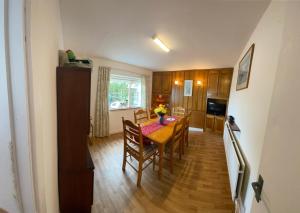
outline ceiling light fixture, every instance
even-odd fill
[[[155,36],[152,37],[154,38],[152,38],[155,43],[162,49],[166,52],[169,52],[170,50],[160,39]]]

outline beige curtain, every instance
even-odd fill
[[[150,88],[150,80],[149,76],[142,76],[141,79],[142,86],[141,90],[142,94],[141,107],[144,108],[149,108],[150,106],[150,95],[151,97],[150,91],[152,91],[148,88]]]
[[[104,137],[109,135],[109,112],[108,99],[108,95],[110,76],[110,70],[112,70],[108,67],[99,67],[98,74],[97,88],[96,97],[95,118],[94,125],[94,129],[95,127],[94,133],[96,137]]]

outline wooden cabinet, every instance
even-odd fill
[[[152,84],[152,92],[157,94],[161,93],[161,77],[160,73],[156,72],[153,73]]]
[[[165,73],[161,73],[161,83],[160,81],[161,87],[161,93],[166,94],[170,94],[172,89],[172,73],[170,72],[163,72]]]
[[[218,116],[207,114],[206,113],[205,130],[206,131],[212,131],[218,133],[223,133],[224,127],[225,117],[223,116]]]
[[[170,72],[154,72],[152,82],[153,80],[152,90],[154,93],[163,94],[170,94],[172,89],[172,81],[171,83],[172,77],[172,73]]]
[[[152,107],[156,107],[160,103],[158,100],[158,96],[160,95],[163,97],[160,99],[164,100],[163,104],[171,102],[170,101],[170,99],[172,88],[172,72],[155,72],[153,73],[152,84]]]
[[[208,76],[208,81],[207,96],[210,97],[226,99],[229,97],[230,89],[231,85],[232,73],[232,69],[225,69],[221,70],[210,70]]]
[[[212,131],[214,130],[215,116],[213,115],[208,114],[206,115],[205,130]]]
[[[93,187],[94,167],[87,145],[87,140],[89,132],[90,122],[90,99],[91,77],[91,69],[87,68],[71,67],[59,67],[57,70],[57,117],[58,127],[57,131],[58,135],[58,179],[60,212],[80,212],[87,213],[91,212],[91,206],[93,202]]]
[[[231,84],[232,76],[232,72],[230,71],[222,71],[219,73],[218,88],[218,97],[223,98],[228,98],[229,96]]]
[[[190,125],[191,127],[200,128],[204,128],[205,118],[205,112],[204,112],[197,110],[192,110],[191,112]]]
[[[229,68],[223,68],[225,69],[209,70],[208,77],[207,94],[207,98],[209,98],[226,101],[229,97],[232,78],[232,75],[233,69]],[[205,128],[203,128],[207,131],[213,131],[219,133],[223,133],[225,119],[224,116],[216,116],[214,115],[206,114],[205,124]]]
[[[207,95],[212,97],[217,96],[218,96],[218,91],[219,75],[219,71],[211,70],[210,70],[208,74],[208,82],[207,91]]]
[[[214,121],[214,131],[218,133],[223,133],[224,128],[225,118],[224,116],[215,116]]]

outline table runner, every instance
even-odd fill
[[[158,122],[160,121],[156,121],[147,125],[141,127],[142,133],[142,134],[147,136],[148,135],[167,125],[173,122],[175,122],[179,119],[175,116],[167,116],[165,120],[164,118],[164,124],[162,125]],[[172,121],[166,119],[168,118],[172,118],[176,119]]]

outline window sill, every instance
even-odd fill
[[[117,111],[121,111],[132,110],[142,108],[140,107],[126,107],[128,108],[123,108],[113,109],[109,109],[110,112]]]

